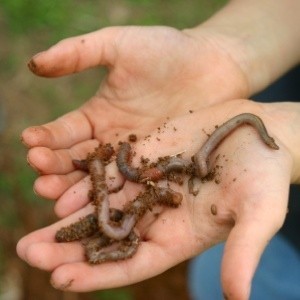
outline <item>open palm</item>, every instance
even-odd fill
[[[87,179],[79,180],[60,197],[57,206],[57,212],[62,216],[70,215],[57,223],[28,235],[18,243],[18,254],[32,265],[52,272],[52,283],[58,288],[76,291],[86,291],[126,285],[145,279],[160,273],[176,264],[201,252],[215,244],[228,238],[223,263],[223,284],[227,293],[237,293],[245,295],[249,290],[252,276],[260,256],[268,241],[280,227],[285,217],[291,169],[291,158],[283,146],[279,151],[270,150],[262,143],[254,130],[244,126],[228,138],[218,149],[212,158],[220,167],[218,185],[214,181],[203,184],[198,183],[200,191],[196,198],[189,194],[186,183],[181,187],[173,185],[173,189],[181,192],[185,196],[182,205],[177,209],[165,209],[156,220],[148,216],[137,225],[143,241],[134,257],[126,261],[90,266],[85,262],[82,246],[78,243],[57,244],[54,239],[55,232],[62,226],[71,223],[92,210],[85,195],[78,202],[71,196],[77,194],[86,195],[89,188]],[[185,115],[174,117],[158,129],[154,129],[146,140],[142,139],[135,144],[136,157],[133,163],[137,164],[141,155],[154,160],[160,156],[182,153],[187,158],[194,154],[207,137],[203,130],[209,133],[218,125],[233,116],[246,111],[261,115],[268,128],[276,128],[275,121],[259,106],[248,101],[235,100],[213,106]],[[130,200],[139,188],[136,184],[126,182],[122,191],[110,197],[111,205],[118,207]],[[108,167],[108,172],[115,172],[113,165]],[[212,214],[212,205],[217,209]]]
[[[218,45],[211,34],[203,31],[202,38],[194,38],[183,32],[167,27],[112,27],[81,36],[64,40],[46,51],[38,54],[29,63],[31,70],[40,76],[53,77],[66,75],[96,66],[107,66],[108,74],[95,96],[78,109],[50,123],[40,126],[27,128],[22,135],[23,141],[30,149],[28,156],[29,163],[43,175],[35,183],[35,191],[46,198],[58,199],[69,187],[82,178],[82,173],[75,171],[71,162],[72,158],[83,158],[100,142],[110,142],[115,144],[131,133],[144,136],[168,118],[173,118],[224,100],[246,96],[247,85],[237,63],[233,61],[234,54],[224,50],[228,45]]]

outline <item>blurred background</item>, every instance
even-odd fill
[[[187,0],[183,1],[149,0],[88,0],[84,1],[74,0],[0,0],[0,131],[0,300],[39,299],[50,300],[54,299],[69,300],[87,299],[92,300],[101,299],[120,300],[143,299],[189,299],[186,283],[186,262],[152,279],[124,288],[82,294],[61,292],[52,288],[49,282],[49,274],[30,267],[21,261],[15,253],[16,242],[24,235],[34,230],[48,225],[56,219],[53,213],[53,202],[40,198],[33,193],[32,186],[36,175],[26,163],[26,152],[19,137],[23,129],[29,126],[47,122],[79,106],[96,91],[101,80],[105,74],[104,70],[94,69],[79,74],[57,79],[48,79],[35,77],[27,70],[27,63],[31,56],[64,38],[93,31],[106,26],[117,25],[169,25],[180,29],[194,26],[206,19],[224,4],[226,0]]]

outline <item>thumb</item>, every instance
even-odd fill
[[[268,243],[282,225],[286,214],[286,202],[281,200],[280,206],[271,211],[260,206],[255,208],[257,212],[253,212],[250,216],[241,217],[236,224],[230,233],[225,246],[222,264],[221,278],[225,299],[249,299],[251,290],[251,282],[260,259],[263,252]],[[258,207],[260,211],[257,210]]]
[[[76,73],[89,68],[101,65],[108,65],[113,64],[115,51],[114,46],[114,41],[118,33],[122,30],[121,27],[109,27],[94,32],[79,36],[65,39],[59,42],[47,50],[37,54],[29,61],[28,66],[31,71],[37,75],[45,77],[57,77],[74,73]]]

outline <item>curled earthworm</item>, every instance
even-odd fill
[[[95,155],[90,159],[89,164],[89,170],[93,187],[93,198],[94,204],[96,208],[96,212],[98,219],[99,230],[109,237],[116,240],[120,240],[126,237],[130,232],[135,224],[135,220],[134,216],[130,215],[126,215],[122,218],[121,223],[116,226],[111,222],[109,212],[110,206],[109,208],[108,190],[107,186],[105,182],[105,168],[103,162],[99,156]]]
[[[118,168],[120,172],[127,180],[135,182],[156,181],[160,180],[167,175],[172,172],[182,172],[186,170],[190,164],[186,161],[178,156],[174,156],[168,157],[161,161],[156,164],[156,166],[146,169],[139,168],[135,168],[130,165],[132,156],[130,143],[125,142],[120,145],[120,148],[116,160]]]
[[[109,261],[114,261],[126,259],[132,257],[136,253],[139,243],[140,239],[138,235],[132,230],[126,239],[119,241],[106,240],[102,238],[96,237],[91,238],[86,242],[83,243],[85,247],[85,253],[88,260],[90,264],[96,264]]]
[[[76,222],[66,227],[64,227],[57,231],[55,238],[59,242],[69,242],[79,240],[83,240],[82,243],[85,249],[85,254],[89,262],[93,264],[108,261],[120,260],[132,257],[137,250],[139,239],[138,235],[132,230],[127,237],[120,241],[116,241],[108,237],[100,232],[98,226],[98,220],[96,214],[92,213],[82,218]],[[119,222],[122,218],[124,214],[121,210],[115,209],[110,209],[110,217],[112,221]]]
[[[126,228],[130,233],[125,237],[117,240],[109,238],[105,235],[97,233],[95,237],[90,238],[84,243],[87,257],[90,263],[99,263],[107,261],[114,261],[129,258],[133,256],[137,250],[139,243],[139,236],[134,232],[133,228]],[[146,211],[151,210],[156,205],[162,205],[177,208],[180,204],[182,199],[182,195],[168,188],[157,188],[150,187],[150,188],[136,197],[133,201],[128,203],[125,207],[123,213],[124,216],[132,216],[135,223],[142,218]]]
[[[106,235],[103,231],[99,230],[97,214],[93,213],[86,216],[74,223],[57,231],[55,238],[59,242],[68,242],[78,240],[83,240],[83,244],[88,261],[93,264],[109,261],[114,261],[129,258],[133,256],[137,250],[140,238],[134,231],[133,228],[126,228],[129,232],[127,236],[121,239],[114,239]],[[132,216],[136,223],[145,214],[147,210],[151,210],[156,205],[162,205],[175,208],[181,204],[182,199],[182,195],[168,188],[149,187],[146,191],[137,196],[134,200],[126,205],[123,212],[117,209],[110,209],[110,221],[115,222],[116,227],[126,215]]]
[[[218,146],[221,141],[235,129],[243,124],[248,124],[254,127],[258,132],[261,138],[266,145],[273,149],[278,150],[279,148],[272,137],[269,136],[265,126],[264,125],[262,120],[257,116],[253,114],[249,113],[244,113],[234,117],[227,121],[216,129],[210,136],[198,152],[194,155],[194,159],[197,176],[201,178],[205,177],[209,172],[208,164],[208,160],[209,156],[214,149]]]

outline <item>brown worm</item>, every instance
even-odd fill
[[[105,182],[105,169],[104,165],[102,161],[98,156],[94,156],[89,162],[89,170],[93,187],[93,198],[96,209],[96,213],[98,218],[99,229],[107,236],[111,238],[116,240],[120,240],[126,237],[130,232],[135,224],[135,220],[134,216],[130,215],[126,215],[122,218],[121,223],[116,226],[111,222],[109,213],[110,207],[109,208],[108,190],[107,186]]]
[[[129,180],[134,182],[138,182],[140,178],[140,170],[136,168],[131,167],[130,165],[132,153],[131,152],[131,147],[129,143],[125,142],[120,145],[120,147],[119,152],[118,152],[116,160],[117,165],[120,172],[125,178]]]
[[[72,161],[73,165],[75,168],[75,169],[83,171],[88,172],[88,161],[86,159],[82,160],[73,159]]]
[[[114,241],[106,240],[102,238],[96,237],[89,239],[85,244],[84,242],[86,256],[90,264],[97,264],[109,261],[114,261],[126,259],[132,257],[136,253],[139,243],[139,236],[133,231],[131,231],[127,238],[120,241]]]
[[[98,232],[99,232],[98,221],[97,216],[94,212],[84,217],[79,219],[78,221],[60,229],[56,233],[55,238],[57,242],[69,242],[83,239],[91,236]],[[122,219],[123,215],[123,211],[116,209],[110,209],[110,219],[114,222],[118,222]]]
[[[243,113],[232,118],[217,128],[210,136],[198,152],[194,155],[194,159],[197,175],[201,178],[205,177],[209,173],[208,160],[209,156],[212,152],[220,143],[223,139],[238,127],[244,124],[248,124],[254,127],[258,132],[261,138],[266,145],[273,149],[278,150],[279,148],[272,137],[270,137],[262,120],[257,116],[253,114],[249,113]]]
[[[119,151],[117,155],[117,165],[120,172],[127,180],[135,182],[155,181],[159,181],[165,176],[172,172],[182,172],[187,169],[190,164],[182,158],[176,156],[168,157],[162,162],[158,162],[156,166],[144,170],[139,168],[135,168],[130,165],[132,155],[131,151],[131,147],[129,143],[125,142],[121,144]]]

